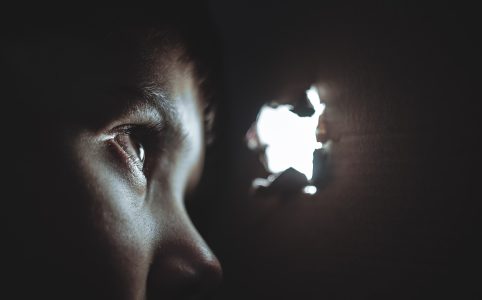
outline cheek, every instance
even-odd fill
[[[93,261],[87,261],[85,268],[92,268],[90,276],[97,277],[104,283],[101,289],[105,289],[107,294],[115,293],[122,299],[128,295],[136,299],[142,296],[152,254],[155,235],[158,230],[156,222],[146,204],[145,197],[138,192],[135,187],[120,173],[118,168],[111,163],[110,154],[107,150],[92,143],[84,143],[76,148],[76,158],[73,163],[77,165],[79,183],[84,187],[76,200],[84,207],[82,216],[84,227],[80,233],[79,244],[85,236],[86,253],[81,255],[93,258]]]

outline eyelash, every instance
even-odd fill
[[[127,124],[116,127],[112,130],[114,134],[113,140],[117,143],[124,153],[135,166],[146,175],[149,159],[155,152],[162,151],[162,138],[164,127],[162,124]],[[140,144],[144,152],[144,160],[140,161],[137,154],[132,154],[132,152],[127,149],[130,146],[127,146],[118,139],[122,135],[128,136],[133,141],[132,144]],[[138,152],[136,148],[134,152]]]

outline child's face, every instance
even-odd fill
[[[22,238],[34,254],[27,254],[37,265],[35,270],[26,270],[27,274],[35,274],[41,290],[33,293],[51,298],[72,299],[78,297],[88,299],[165,299],[190,297],[203,293],[219,280],[221,271],[219,263],[191,222],[184,205],[185,198],[195,187],[201,172],[204,154],[203,105],[191,64],[181,59],[175,49],[153,54],[149,62],[133,59],[128,67],[119,67],[109,73],[104,73],[97,79],[87,78],[80,94],[93,96],[72,104],[72,110],[64,109],[66,115],[58,117],[41,139],[40,151],[31,153],[38,164],[29,175],[36,189],[28,211],[37,210],[24,226],[29,233]],[[126,63],[115,57],[114,62]],[[103,91],[99,91],[95,85],[101,86]],[[43,288],[49,295],[42,295]]]

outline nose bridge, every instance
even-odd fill
[[[222,276],[222,270],[219,262],[193,225],[184,209],[180,207],[175,209],[176,213],[171,213],[169,218],[164,220],[162,235],[159,240],[159,244],[150,270],[148,281],[148,299],[166,298],[170,296],[175,297],[191,297],[204,294],[219,284]]]

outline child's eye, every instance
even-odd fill
[[[116,135],[114,139],[124,151],[127,155],[138,168],[142,171],[144,167],[145,158],[146,152],[145,154],[145,149],[143,143],[133,134],[128,132],[124,132]]]
[[[165,136],[164,134],[165,124],[161,122],[151,122],[153,123],[133,124],[126,124],[118,126],[110,130],[109,135],[110,139],[116,146],[118,152],[129,166],[131,170],[140,171],[135,174],[147,176],[149,162],[153,162],[155,158],[160,156],[163,151]]]

